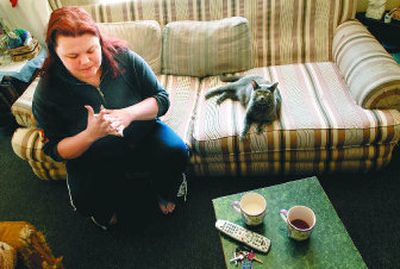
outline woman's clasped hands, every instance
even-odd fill
[[[101,106],[100,112],[97,114],[95,114],[93,108],[89,105],[84,105],[88,112],[88,116],[87,127],[86,129],[93,138],[98,139],[108,135],[113,135],[123,137],[123,132],[125,125],[119,120],[115,116],[110,115],[110,111]]]

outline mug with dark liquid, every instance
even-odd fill
[[[307,240],[310,236],[312,231],[315,226],[316,222],[316,218],[315,214],[312,209],[305,206],[294,206],[288,210],[284,209],[280,210],[280,214],[283,220],[287,223],[288,231],[288,236],[293,239],[299,241]]]

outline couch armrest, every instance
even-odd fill
[[[386,51],[382,46],[360,22],[353,20],[339,25],[334,35],[332,51],[333,58],[342,74],[349,88],[351,94],[357,104],[367,109],[389,109],[394,108],[400,111],[400,67]]]
[[[28,161],[51,162],[55,161],[45,154],[42,150],[43,146],[43,138],[41,133],[41,129],[35,128],[19,128],[15,130],[15,131],[11,140],[13,150],[16,155],[22,159]]]
[[[24,160],[28,162],[36,176],[43,180],[61,180],[66,178],[66,170],[64,162],[57,162],[48,156],[44,154],[42,150],[43,144],[43,139],[41,133],[41,129],[35,128],[18,128],[14,133],[11,142],[13,150],[17,156]]]

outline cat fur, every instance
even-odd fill
[[[214,96],[219,96],[216,102],[219,105],[227,99],[240,102],[246,109],[244,121],[244,127],[240,135],[242,140],[247,134],[252,124],[257,124],[257,129],[258,133],[262,132],[264,125],[269,124],[280,117],[281,105],[282,100],[278,87],[278,82],[272,83],[260,76],[254,75],[249,75],[245,76],[221,76],[220,79],[224,82],[232,82],[210,90],[205,94],[205,98],[208,99]]]

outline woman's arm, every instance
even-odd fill
[[[117,121],[121,124],[123,128],[127,127],[131,123],[135,121],[141,121],[152,120],[165,114],[169,107],[168,93],[160,83],[154,73],[145,61],[138,55],[131,51],[126,54],[130,64],[126,66],[128,70],[134,74],[138,87],[131,90],[138,91],[143,98],[143,100],[131,106],[119,109],[104,109],[105,113],[112,117],[112,119]]]
[[[100,111],[100,114],[95,115],[92,107],[88,105],[84,107],[88,110],[88,123],[86,129],[79,133],[73,136],[67,137],[61,140],[57,145],[57,150],[59,155],[64,159],[71,159],[76,158],[80,156],[97,140],[107,135],[119,135],[115,129],[112,125],[112,123],[104,118],[105,111]]]
[[[125,128],[133,121],[140,121],[151,120],[156,118],[158,113],[158,103],[154,97],[148,97],[140,102],[131,106],[121,109],[114,109],[116,110],[108,109],[104,109],[100,110],[105,114],[106,114],[112,117],[113,121],[116,121]]]

